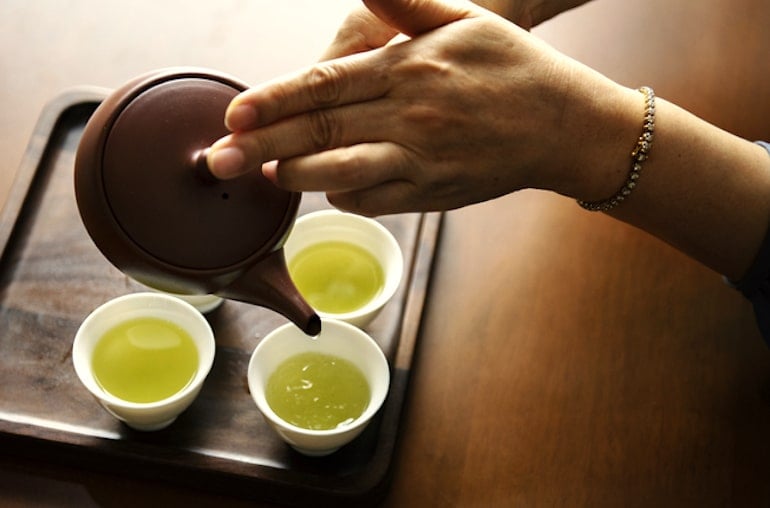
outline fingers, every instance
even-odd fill
[[[409,176],[409,159],[404,148],[394,143],[386,142],[358,144],[305,156],[265,164],[262,169],[266,177],[282,188],[293,191],[314,191],[347,192],[353,190],[375,187],[389,181],[404,179]]]
[[[215,142],[207,153],[207,163],[213,175],[219,178],[232,178],[258,167],[266,161],[293,157],[343,145],[370,141],[375,127],[382,128],[384,119],[392,116],[380,108],[379,99],[387,94],[390,88],[390,77],[386,70],[387,63],[372,62],[377,56],[368,55],[367,62],[355,55],[316,66],[284,79],[250,89],[237,96],[227,108],[225,123],[234,133]]]
[[[416,35],[469,16],[471,12],[466,9],[452,6],[439,1],[388,1],[365,1],[371,10],[361,6],[352,11],[340,27],[333,42],[319,59],[323,61],[375,49],[385,45],[401,32],[411,35]]]
[[[315,110],[253,130],[234,133],[216,142],[206,156],[208,165],[214,175],[220,178],[231,178],[260,167],[264,162],[279,159],[287,159],[308,154],[313,154],[336,148],[386,139],[387,133],[393,131],[399,117],[394,110],[398,105],[392,101],[374,100],[340,107]]]
[[[451,2],[439,0],[364,0],[364,4],[380,19],[392,27],[405,34],[413,37],[464,18],[474,17],[478,12],[470,2]]]
[[[418,196],[416,184],[410,178],[410,159],[405,149],[396,144],[383,142],[356,145],[279,162],[273,161],[263,166],[263,174],[280,187],[296,191],[325,191],[330,204],[340,209],[368,216],[374,216],[415,210],[421,204],[414,199]]]
[[[334,40],[321,56],[320,60],[324,61],[374,49],[384,46],[398,34],[398,30],[386,24],[365,7],[361,6],[350,13],[339,29]]]
[[[381,142],[361,144],[279,162],[271,161],[263,166],[263,174],[279,187],[295,191],[325,191],[330,204],[342,210],[373,217],[380,215],[437,209],[435,203],[425,200],[414,177],[414,162],[408,150],[394,143]]]
[[[322,63],[304,70],[296,74],[259,85],[241,93],[232,100],[225,113],[225,124],[233,132],[255,129],[294,115],[323,108],[375,99],[384,95],[390,87],[387,63],[369,54],[367,59],[357,54],[348,57]]]
[[[225,124],[234,133],[213,144],[207,155],[207,163],[213,175],[220,178],[231,178],[260,166],[266,161],[289,158],[344,146],[372,141],[393,140],[394,125],[383,126],[392,115],[378,106],[391,90],[394,78],[390,69],[398,53],[381,48],[321,63],[293,75],[257,86],[238,95],[230,104],[225,115]],[[452,4],[436,0],[369,0],[367,4],[374,13],[361,10],[346,22],[347,37],[342,37],[330,51],[330,55],[359,50],[388,43],[397,29],[414,35],[474,14],[469,9],[473,3]]]
[[[331,205],[341,210],[370,217],[392,214],[419,211],[430,211],[427,209],[423,209],[420,202],[416,199],[417,195],[414,185],[410,181],[400,180],[386,182],[376,187],[347,192],[327,192],[327,199]]]

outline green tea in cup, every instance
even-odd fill
[[[383,290],[385,279],[383,268],[374,256],[365,249],[350,242],[331,240],[312,244],[299,251],[290,261],[289,268],[292,279],[300,292],[312,307],[318,311],[333,314],[342,314],[361,308],[372,300]]]
[[[321,317],[341,320],[360,328],[366,327],[392,299],[400,285],[404,267],[402,250],[392,233],[375,219],[331,209],[308,213],[298,218],[284,245],[284,250],[290,275],[299,292]]]
[[[362,414],[367,407],[371,396],[369,384],[360,369],[348,360],[332,355],[316,352],[303,352],[290,357],[282,362],[268,378],[265,395],[267,402],[275,413],[281,418],[292,425],[312,430],[328,430],[344,426],[351,423]]]
[[[192,337],[179,325],[163,319],[152,317],[142,317],[124,321],[109,329],[95,344],[92,359],[92,367],[95,380],[102,389],[116,397],[129,402],[142,403],[150,403],[165,399],[184,389],[196,375],[199,363],[198,351]]]
[[[384,404],[390,385],[390,368],[382,348],[369,334],[352,324],[331,318],[322,318],[322,328],[318,338],[311,339],[298,327],[289,323],[275,329],[259,341],[250,359],[247,374],[249,392],[268,425],[290,446],[306,456],[322,456],[331,454],[361,434]]]

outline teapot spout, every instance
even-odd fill
[[[216,295],[265,307],[280,313],[291,321],[309,336],[317,336],[321,331],[321,319],[300,294],[290,277],[286,263],[283,248],[279,248],[269,254],[228,286],[216,292]]]

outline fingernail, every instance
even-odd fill
[[[274,184],[278,184],[277,175],[277,171],[278,161],[274,161],[265,162],[262,166],[262,172],[264,176]]]
[[[255,108],[242,104],[233,107],[226,112],[225,123],[227,128],[232,131],[240,131],[252,129],[257,127],[257,113]]]
[[[210,169],[213,174],[219,178],[225,179],[237,176],[241,173],[245,163],[245,156],[242,150],[236,147],[231,146],[217,149],[213,148],[208,154],[207,161]]]

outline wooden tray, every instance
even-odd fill
[[[87,120],[108,91],[94,88],[79,88],[64,93],[49,104],[42,113],[0,220],[0,448],[3,452],[153,478],[265,500],[298,505],[376,499],[385,489],[442,215],[438,214],[411,214],[381,218],[381,222],[395,235],[404,252],[407,271],[398,294],[367,329],[387,354],[392,370],[392,385],[384,407],[366,431],[350,445],[325,458],[306,458],[287,447],[267,426],[249,396],[245,370],[251,353],[261,338],[286,319],[266,309],[229,301],[208,316],[216,334],[217,346],[215,364],[198,399],[174,424],[162,431],[146,433],[131,430],[106,413],[78,381],[71,360],[71,344],[78,325],[91,310],[112,297],[144,289],[113,267],[98,251],[86,233],[77,212],[73,187],[73,165],[77,145]],[[329,206],[322,195],[305,194],[299,214]]]

